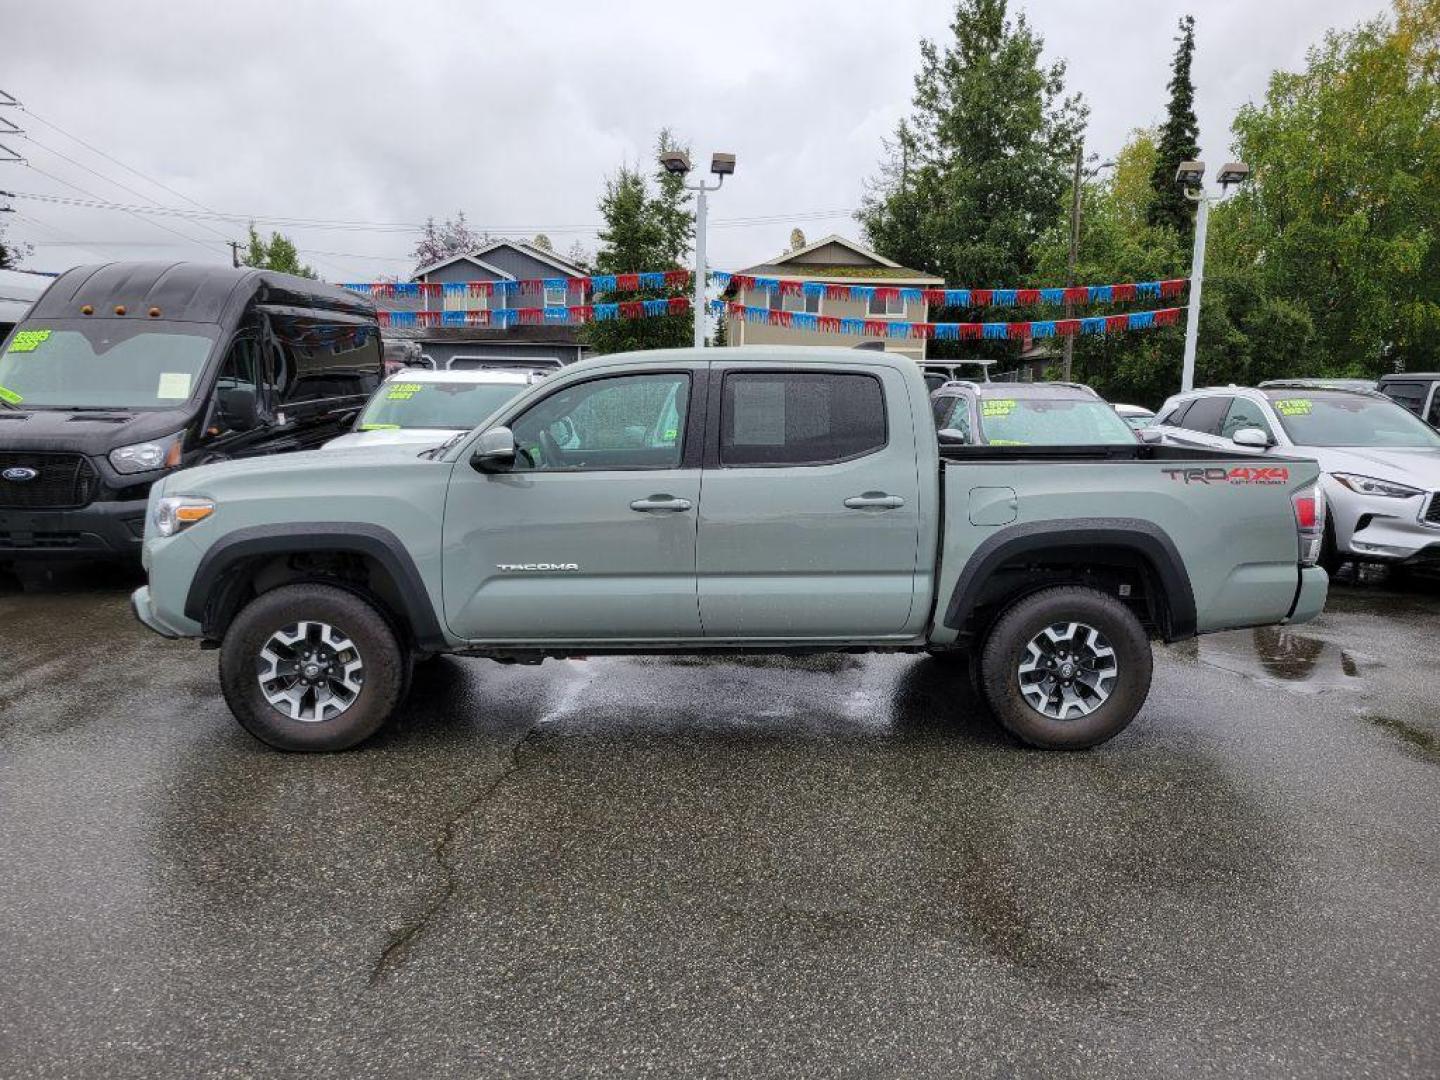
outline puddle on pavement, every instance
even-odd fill
[[[1204,664],[1304,693],[1317,693],[1335,689],[1360,691],[1367,671],[1384,665],[1375,658],[1344,649],[1330,642],[1283,627],[1271,626],[1211,635],[1172,646],[1169,651],[1179,658]]]

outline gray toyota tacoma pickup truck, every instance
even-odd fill
[[[152,489],[143,554],[150,581],[132,596],[136,617],[159,634],[219,648],[219,682],[237,720],[265,743],[288,750],[337,750],[362,742],[402,705],[415,661],[443,652],[522,663],[595,654],[900,650],[962,661],[1002,725],[1034,747],[1085,748],[1122,731],[1146,699],[1151,675],[1150,643],[1231,628],[1311,620],[1323,608],[1328,578],[1315,564],[1324,525],[1314,462],[1155,446],[940,446],[923,373],[911,360],[889,354],[833,349],[736,348],[612,355],[577,363],[534,385],[481,424],[435,447],[301,453],[198,467],[167,476]]]

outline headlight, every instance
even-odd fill
[[[110,452],[109,461],[117,472],[124,474],[155,470],[164,467],[173,467],[180,463],[182,437],[183,433],[177,434],[153,441],[118,448]]]
[[[1356,474],[1340,473],[1331,473],[1332,478],[1349,489],[1358,493],[1393,498],[1407,498],[1423,494],[1422,490],[1391,482]]]
[[[206,499],[182,496],[163,497],[156,503],[154,514],[154,523],[159,536],[168,537],[210,516],[215,510],[214,502]]]

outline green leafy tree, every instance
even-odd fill
[[[5,239],[5,223],[0,219],[0,269],[17,269],[20,263],[32,250],[29,244],[19,244]]]
[[[1032,245],[1043,228],[1059,216],[1060,196],[1069,186],[1069,166],[1087,114],[1078,96],[1064,99],[1064,63],[1042,64],[1043,43],[1022,14],[1009,19],[1006,0],[958,0],[945,46],[923,40],[911,116],[902,122],[858,215],[870,244],[888,257],[969,286],[1015,285],[1025,280],[1033,268]]]
[[[605,225],[598,237],[600,246],[594,261],[595,273],[612,274],[682,268],[691,249],[694,227],[690,193],[683,187],[683,179],[657,167],[649,178],[638,169],[626,164],[607,180],[598,207]],[[692,343],[692,320],[689,313],[682,315],[596,321],[583,328],[583,337],[593,350],[602,353],[683,346]],[[659,289],[596,295],[595,302],[617,302],[685,296],[688,291]],[[668,130],[658,133],[656,155],[670,149],[683,149]]]
[[[1160,130],[1156,157],[1150,180],[1154,195],[1148,210],[1148,224],[1169,226],[1183,237],[1193,235],[1193,205],[1175,181],[1176,171],[1181,162],[1198,158],[1198,123],[1194,110],[1194,88],[1191,71],[1195,45],[1193,16],[1185,15],[1179,22],[1180,33],[1169,85],[1170,95],[1166,119]]]
[[[1287,365],[1314,374],[1378,374],[1395,367],[1416,370],[1440,365],[1440,118],[1440,0],[1396,0],[1392,15],[1329,34],[1308,53],[1305,71],[1274,73],[1263,103],[1242,108],[1234,123],[1236,153],[1253,169],[1253,180],[1216,213],[1211,255],[1222,273],[1246,268],[1257,277],[1260,291],[1314,326],[1308,356],[1286,358]]]
[[[292,241],[279,232],[272,232],[268,241],[261,237],[252,223],[249,227],[248,243],[241,259],[242,265],[292,274],[312,279],[318,277],[314,270],[300,261],[298,251]]]

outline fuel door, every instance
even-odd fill
[[[1001,486],[985,486],[970,488],[968,503],[968,513],[970,524],[980,526],[999,526],[1014,523],[1018,514],[1018,498],[1014,488]]]

